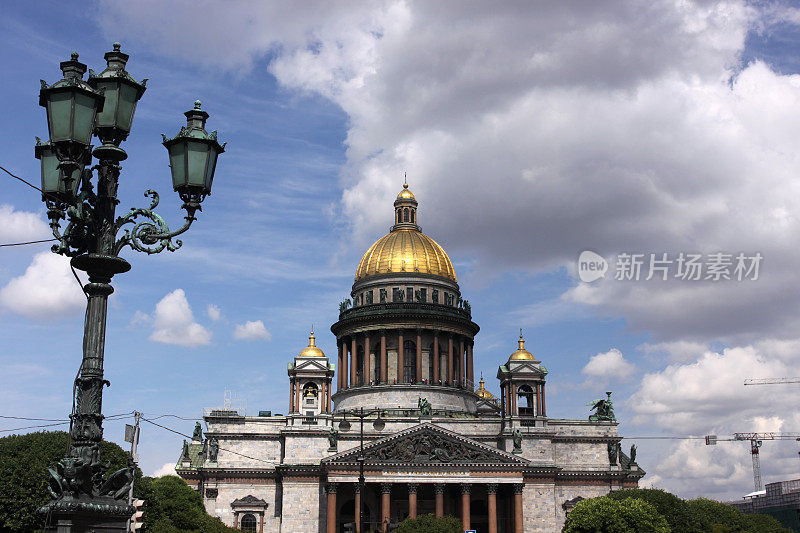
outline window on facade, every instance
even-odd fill
[[[414,301],[414,291],[413,287],[407,287],[406,290],[406,299],[409,303]]]
[[[374,365],[371,366],[374,370],[374,378],[373,378],[375,382],[380,382],[381,376],[381,363],[380,352],[379,348],[376,348],[373,354]]]
[[[401,223],[401,209],[397,209],[396,217],[396,221],[397,223]]]
[[[402,292],[400,288],[393,288],[393,301],[396,302],[402,301],[402,296],[403,296]]]
[[[428,371],[429,381],[433,382],[434,378],[434,372],[435,350],[434,343],[431,343],[429,347],[429,360]],[[439,356],[441,359],[441,354],[444,353],[442,349],[442,345],[439,343]],[[440,368],[440,374],[441,372],[441,366]]]
[[[435,288],[432,292],[432,299],[433,303],[439,303],[439,291],[436,289]]]
[[[415,210],[412,209],[410,212],[410,220],[413,224],[415,221]]]
[[[403,220],[404,222],[408,222],[409,220],[409,211],[406,207],[403,211]]]
[[[364,384],[364,346],[357,346],[356,366],[357,376],[357,382],[359,386]]]
[[[411,382],[416,381],[416,342],[408,340],[404,342],[404,375],[403,373],[404,382],[410,383]]]
[[[419,289],[421,300],[422,302],[426,302],[427,300],[427,289],[423,288]]]
[[[257,522],[256,518],[253,514],[247,513],[242,516],[240,524],[240,529],[243,531],[250,531],[254,532],[257,531]]]
[[[533,390],[530,385],[521,385],[518,390],[518,409],[520,415],[535,415],[535,406]]]
[[[303,389],[303,398],[311,398],[313,399],[317,397],[318,391],[317,385],[313,383],[307,383]]]

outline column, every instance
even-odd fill
[[[355,497],[354,522],[355,520],[355,532],[360,533],[360,528],[361,524],[360,517],[361,488],[360,483],[356,483],[354,487]]]
[[[452,386],[454,377],[453,366],[453,338],[452,334],[448,334],[448,365],[447,374],[448,372],[447,380],[447,384]]]
[[[336,516],[336,499],[337,487],[336,483],[327,483],[327,533],[336,533],[336,527],[337,523]]]
[[[416,381],[421,383],[422,379],[422,330],[418,328],[416,331],[417,334],[416,339]]]
[[[462,483],[461,486],[461,514],[462,528],[466,530],[470,530],[471,519],[470,521],[471,485],[468,483]]]
[[[332,381],[328,380],[324,383],[326,383],[326,412],[330,413],[331,411],[331,382]]]
[[[341,343],[340,356],[339,354],[340,362],[338,376],[338,386],[339,390],[346,388],[347,384],[347,348],[346,341],[342,338]]]
[[[235,516],[234,529],[238,529],[239,528],[238,524],[239,520],[239,512],[235,512]]]
[[[409,483],[408,486],[409,515],[409,518],[417,518],[417,491],[418,487],[416,483]]]
[[[435,515],[438,519],[444,516],[444,507],[443,496],[445,488],[445,484],[438,483],[434,485],[435,495]]]
[[[542,389],[542,416],[547,416],[547,411],[544,407],[544,384],[543,382],[541,387]]]
[[[438,383],[440,379],[440,365],[439,342],[439,333],[437,330],[434,334],[434,338],[433,369],[434,375],[432,379],[434,383]]]
[[[381,329],[381,338],[380,342],[381,346],[380,350],[381,350],[380,356],[381,360],[380,369],[381,376],[379,381],[383,383],[388,383],[388,359],[386,345],[386,331]]]
[[[466,366],[467,382],[470,390],[474,390],[475,386],[474,380],[473,361],[473,347],[474,343],[471,339],[467,344],[466,361]]]
[[[524,484],[514,484],[514,529],[515,533],[523,533],[523,494]]]
[[[290,394],[289,399],[289,411],[290,413],[294,412],[294,379],[290,377],[289,392]]]
[[[370,382],[370,348],[371,350],[370,341],[370,336],[367,332],[364,337],[364,368],[363,372],[364,378],[364,384],[369,386]]]
[[[510,391],[511,393],[511,415],[518,415],[517,408],[517,385],[512,383]]]
[[[465,337],[461,336],[459,342],[459,372],[458,379],[459,385],[464,386],[466,382],[465,375],[465,345],[464,338]]]
[[[300,382],[297,380],[295,380],[295,412],[301,413],[302,412],[301,407],[300,388]]]
[[[263,511],[259,513],[260,520],[259,518],[259,533],[263,533],[264,517],[264,513]]]
[[[402,384],[404,375],[403,371],[404,369],[404,342],[403,331],[401,328],[398,332],[398,345],[397,368],[397,382]]]
[[[498,529],[497,500],[497,491],[498,485],[495,483],[490,483],[487,485],[488,501],[488,533],[497,533]]]
[[[387,532],[390,519],[390,503],[391,483],[381,483],[381,513],[382,531]]]
[[[504,419],[507,411],[506,406],[506,402],[505,385],[501,383],[501,388],[500,386],[501,394],[501,415]]]
[[[353,335],[351,343],[350,365],[350,386],[353,387],[358,385],[357,378],[357,342],[356,335]]]

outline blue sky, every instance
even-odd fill
[[[335,355],[335,339],[329,331],[364,249],[387,231],[404,171],[420,203],[420,223],[449,253],[481,331],[475,341],[476,369],[496,393],[495,370],[515,348],[519,327],[524,328],[528,346],[549,369],[548,412],[555,418],[584,418],[587,402],[613,389],[623,436],[698,435],[744,431],[800,432],[796,388],[743,388],[743,378],[791,375],[798,360],[796,267],[800,212],[796,144],[800,114],[797,10],[784,3],[632,6],[626,4],[526,6],[386,1],[334,7],[324,4],[170,3],[127,3],[11,2],[0,21],[6,76],[3,86],[0,165],[34,182],[39,178],[33,137],[47,135],[43,109],[38,106],[38,80],[57,81],[59,63],[74,50],[96,71],[112,42],[119,39],[133,77],[150,79],[137,111],[120,182],[121,211],[147,204],[142,191],[152,187],[162,194],[159,212],[175,227],[182,221],[159,134],[174,135],[197,97],[228,147],[218,166],[213,193],[178,253],[150,256],[124,251],[134,269],[115,278],[107,334],[105,414],[130,412],[200,418],[204,407],[220,406],[227,388],[246,401],[248,410],[287,411],[286,365],[303,346],[312,323],[322,350]],[[70,383],[81,358],[82,297],[60,258],[47,254],[47,244],[0,250],[1,415],[61,419],[70,411]],[[638,441],[640,462],[652,483],[686,496],[736,497],[749,491],[753,480],[746,446],[737,442],[706,449],[692,441]],[[589,248],[612,260],[618,253],[763,253],[760,280],[739,282],[615,281],[612,273],[591,285],[577,280],[577,254]],[[0,241],[11,242],[47,237],[43,204],[34,190],[5,177],[0,204]],[[150,474],[178,458],[180,437],[145,424],[140,447],[142,468]],[[766,480],[797,478],[795,444],[768,443],[761,460]],[[124,421],[108,421],[105,437],[122,443]],[[189,434],[194,422],[162,417],[166,425]],[[0,430],[29,425],[6,419]]]

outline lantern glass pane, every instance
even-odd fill
[[[117,116],[117,127],[126,132],[130,132],[136,103],[137,91],[135,87],[121,82],[119,90],[119,100]]]
[[[59,193],[59,172],[57,167],[59,162],[54,153],[50,150],[44,150],[41,156],[41,188],[44,193]]]
[[[177,142],[170,145],[168,149],[172,176],[173,180],[173,188],[176,190],[186,185],[185,152],[186,150],[185,143],[181,142]]]
[[[215,167],[218,155],[216,151],[210,146],[208,147],[209,153],[208,162],[205,177],[206,181],[205,186],[209,194],[210,192],[213,178],[215,170]]]
[[[48,95],[48,112],[50,124],[50,137],[51,141],[70,140],[71,112],[71,94],[67,92],[56,92]]]
[[[205,175],[207,168],[208,153],[211,148],[206,143],[195,141],[187,141],[188,158],[187,184],[191,186],[201,187],[205,188],[206,184]]]
[[[98,127],[114,127],[116,120],[117,101],[120,96],[116,87],[117,83],[115,82],[102,81],[97,83],[97,90],[103,93],[105,98],[103,110],[97,114],[96,123]]]
[[[80,143],[89,144],[91,138],[96,110],[96,100],[90,96],[82,93],[75,93],[74,123],[73,130],[74,140]]]

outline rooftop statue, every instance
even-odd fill
[[[431,416],[432,408],[430,402],[425,398],[420,397],[418,401],[418,407],[420,411],[420,416],[426,417]]]
[[[202,431],[200,422],[196,422],[196,426],[195,426],[192,438],[193,441],[202,441],[203,436],[202,435]]]
[[[611,400],[611,396],[612,392],[606,392],[608,398],[595,400],[587,404],[591,406],[591,410],[596,412],[588,417],[590,421],[616,421],[615,415],[613,409],[613,403]]]

